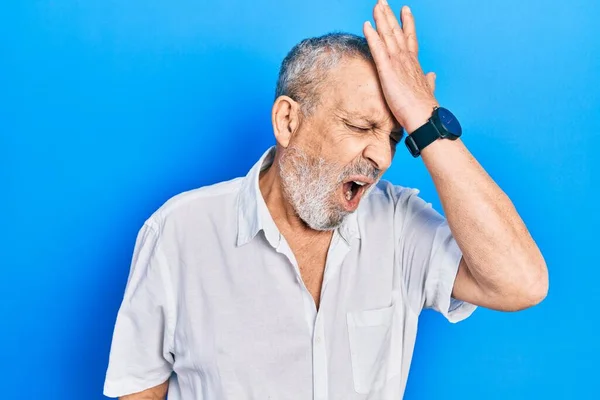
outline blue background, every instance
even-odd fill
[[[269,114],[280,61],[298,40],[336,30],[360,33],[363,20],[371,18],[372,1],[181,1],[49,0],[4,2],[0,16],[0,204],[2,211],[0,289],[2,360],[0,370],[3,399],[100,399],[114,321],[124,289],[136,234],[143,221],[169,197],[185,190],[243,175],[273,140]],[[543,304],[521,313],[503,313],[480,309],[469,320],[453,326],[433,312],[424,312],[405,399],[567,399],[600,398],[598,383],[599,336],[597,239],[594,235],[600,225],[597,210],[600,75],[599,1],[454,1],[414,0],[410,5],[417,18],[423,69],[437,72],[437,97],[462,120],[467,146],[513,200],[545,256],[550,270],[550,292]],[[421,188],[423,197],[439,208],[439,201],[423,163],[400,151],[386,177],[397,184]]]

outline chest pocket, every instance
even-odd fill
[[[354,388],[357,393],[366,394],[382,389],[388,380],[400,374],[402,370],[401,366],[402,354],[402,311],[402,307],[393,301],[392,305],[385,308],[347,312],[347,321],[351,358]]]

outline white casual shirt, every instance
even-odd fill
[[[294,255],[272,219],[259,188],[259,173],[273,162],[274,146],[266,152],[245,177],[185,192],[171,198],[145,222],[138,234],[123,301],[117,316],[104,388],[104,395],[115,397],[145,390],[169,380],[169,400],[217,400],[272,399],[317,400],[400,399],[404,392],[416,338],[418,315],[425,306],[439,311],[451,322],[462,320],[474,311],[476,306],[450,298],[461,255],[445,219],[420,198],[416,190],[396,186],[382,180],[334,232],[327,256],[319,310],[304,284]]]

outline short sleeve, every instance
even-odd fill
[[[160,249],[157,228],[147,221],[140,230],[137,236],[129,274],[122,303],[118,312],[114,329],[104,387],[104,396],[117,397],[142,391],[158,385],[166,381],[172,373],[173,355],[173,338],[172,329],[174,316],[171,301],[169,273],[164,257]]]
[[[398,201],[396,213],[400,213],[401,217],[397,219],[401,223],[399,244],[403,278],[409,302],[417,314],[424,308],[431,308],[441,313],[448,320],[453,323],[461,321],[471,315],[475,309],[475,305],[452,298],[452,292],[462,254],[460,249],[452,235],[446,219],[419,197],[417,190],[403,188]]]

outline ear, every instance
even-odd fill
[[[289,145],[290,139],[300,126],[301,112],[299,108],[299,104],[288,96],[280,96],[275,101],[272,110],[272,123],[276,139],[279,144],[285,148]]]

